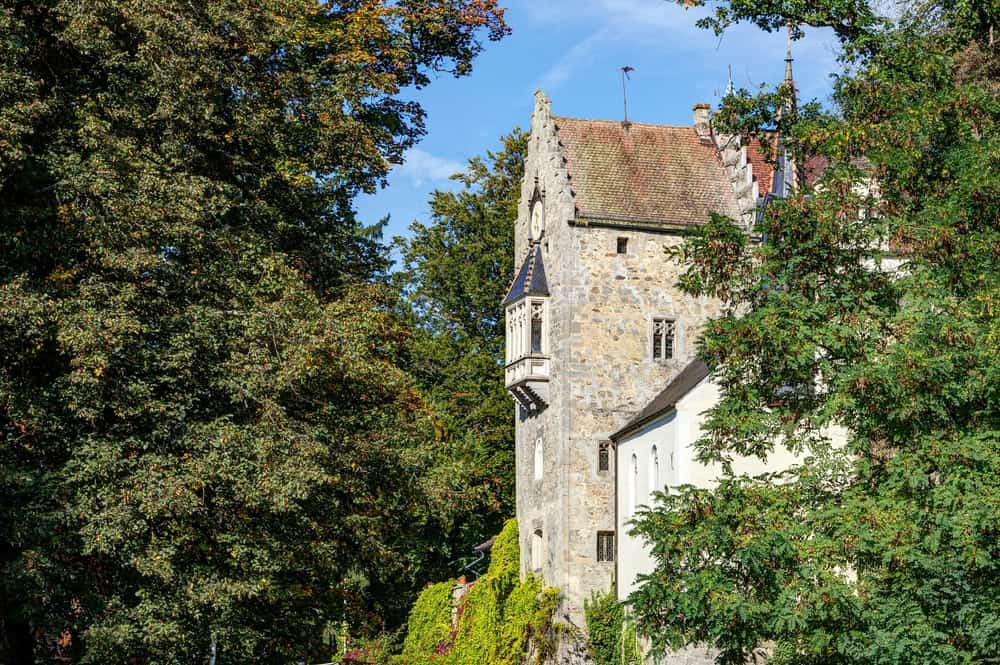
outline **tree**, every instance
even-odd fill
[[[723,316],[709,324],[698,346],[722,389],[721,402],[708,414],[707,433],[697,446],[700,460],[726,462],[736,455],[766,456],[778,445],[810,455],[799,467],[766,479],[724,475],[714,489],[686,488],[660,500],[634,527],[653,547],[657,567],[630,600],[639,622],[658,650],[697,642],[715,646],[719,663],[741,663],[764,650],[781,663],[987,663],[1000,659],[1000,348],[998,249],[1000,245],[1000,52],[994,35],[1000,8],[995,2],[911,3],[896,21],[881,17],[866,2],[766,2],[722,1],[706,23],[717,28],[743,20],[774,30],[788,22],[833,28],[842,41],[846,72],[836,79],[833,111],[814,107],[783,122],[781,130],[800,161],[821,155],[831,164],[820,182],[765,210],[752,242],[729,220],[714,218],[677,256],[690,265],[681,282],[687,292],[722,298]],[[758,132],[762,109],[770,109],[772,127],[781,95],[754,99],[745,94],[725,105],[717,119],[722,130]],[[831,447],[823,434],[835,425],[850,433],[846,448]]]
[[[482,537],[495,532],[514,508],[514,465],[513,406],[504,386],[504,355],[505,333],[502,302],[514,273],[513,236],[528,136],[518,129],[501,138],[501,149],[470,160],[466,171],[453,177],[463,186],[458,192],[435,190],[430,199],[431,224],[413,223],[412,237],[400,243],[403,267],[398,276],[417,328],[413,341],[411,370],[445,418],[443,424],[452,435],[460,437],[476,459],[476,482],[489,484],[498,502],[485,524],[476,524],[470,537]]]
[[[284,0],[146,3],[135,0],[41,0],[0,5],[0,423],[0,563],[2,567],[0,661],[19,664],[56,656],[86,662],[193,663],[215,654],[215,663],[308,661],[321,652],[324,628],[343,620],[375,628],[405,612],[413,571],[426,554],[412,548],[412,533],[447,527],[456,507],[474,499],[434,432],[432,412],[398,361],[408,335],[380,278],[388,262],[373,229],[363,229],[352,216],[352,197],[374,188],[421,134],[423,111],[400,91],[428,84],[431,71],[468,72],[484,33],[496,40],[508,31],[494,0],[327,2]]]

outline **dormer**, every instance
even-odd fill
[[[547,406],[550,370],[549,307],[549,293],[542,256],[540,239],[544,229],[536,224],[541,212],[535,212],[542,201],[535,200],[532,212],[532,239],[528,254],[506,296],[504,302],[506,318],[506,363],[505,367],[506,387],[516,401],[528,412],[539,412]]]

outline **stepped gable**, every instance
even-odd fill
[[[713,142],[700,137],[692,127],[553,117],[575,198],[577,221],[589,220],[647,226],[680,227],[704,224],[714,211],[738,219],[740,210],[729,178]]]
[[[516,277],[512,283],[503,302],[505,306],[525,296],[531,295],[548,296],[549,294],[541,249],[538,244],[532,245],[524,262]]]

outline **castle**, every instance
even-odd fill
[[[506,386],[516,403],[516,499],[523,574],[534,573],[561,590],[565,617],[582,627],[584,602],[592,593],[616,589],[620,598],[627,597],[637,573],[649,570],[651,562],[642,545],[627,537],[627,522],[652,491],[683,482],[711,482],[714,471],[694,464],[689,446],[700,434],[700,414],[718,398],[705,366],[696,360],[695,341],[705,322],[720,312],[719,301],[684,294],[675,285],[684,267],[670,260],[665,249],[683,242],[686,234],[718,212],[741,222],[748,231],[766,198],[785,194],[800,176],[779,148],[776,166],[764,160],[756,144],[741,145],[739,138],[719,136],[711,129],[709,104],[694,105],[692,126],[670,126],[553,116],[549,98],[537,91],[514,238],[518,270],[506,298]],[[791,82],[790,59],[786,79]]]

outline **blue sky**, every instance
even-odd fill
[[[634,67],[629,84],[629,116],[633,121],[669,124],[691,124],[692,105],[702,100],[716,104],[726,85],[731,64],[735,85],[753,90],[761,83],[778,83],[784,74],[785,34],[767,34],[752,26],[737,26],[718,39],[712,32],[694,27],[700,13],[663,0],[507,0],[506,18],[514,33],[499,43],[489,43],[469,76],[456,79],[443,74],[423,90],[411,92],[427,111],[425,138],[407,154],[407,162],[390,173],[389,187],[356,200],[360,220],[372,224],[388,214],[392,217],[385,236],[405,235],[412,220],[427,221],[430,191],[454,186],[447,176],[462,169],[467,159],[497,146],[499,137],[517,126],[528,127],[535,88],[542,88],[551,96],[553,114],[590,118],[622,118],[620,66]],[[837,70],[836,43],[829,32],[807,31],[804,39],[793,44],[794,68],[802,99],[827,100],[831,85],[830,74]]]

